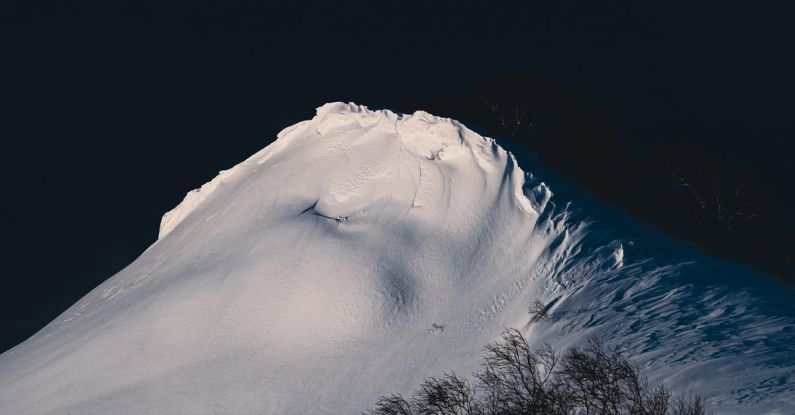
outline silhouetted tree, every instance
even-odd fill
[[[708,414],[704,400],[702,396],[695,394],[691,389],[686,391],[681,391],[675,394],[672,398],[670,414],[673,415],[706,415]]]
[[[481,399],[492,414],[502,413],[507,414],[551,414],[566,413],[567,405],[562,400],[560,394],[561,388],[557,378],[553,376],[560,362],[560,356],[547,344],[535,351],[530,348],[525,338],[517,330],[509,329],[503,335],[501,340],[487,346],[482,369],[474,375],[480,382],[480,388],[483,392]]]
[[[536,300],[531,305],[528,309],[528,313],[532,316],[532,321],[543,321],[547,320],[550,316],[547,308],[542,301]]]
[[[670,395],[664,386],[660,385],[650,387],[645,377],[641,375],[637,365],[623,356],[618,349],[606,347],[599,338],[591,338],[583,348],[571,348],[565,353],[559,373],[562,385],[566,389],[563,394],[577,407],[582,409],[584,414],[626,414],[649,415],[666,415]]]
[[[373,415],[706,415],[705,401],[691,391],[672,396],[664,385],[650,385],[635,363],[626,358],[617,348],[608,347],[599,338],[592,338],[584,346],[571,348],[564,353],[557,353],[548,344],[532,350],[519,330],[507,329],[499,341],[487,345],[481,369],[474,374],[475,384],[452,373],[443,376],[427,378],[409,401],[398,395],[383,397],[366,413]]]
[[[683,203],[684,207],[681,212],[697,223],[713,227],[718,232],[727,233],[744,224],[753,220],[761,214],[764,203],[763,197],[754,191],[754,183],[748,183],[745,177],[735,177],[727,173],[728,168],[721,163],[703,156],[695,160],[678,160],[667,165],[668,171],[673,185],[683,190],[688,197],[690,204]]]
[[[413,402],[417,415],[458,415],[481,414],[480,402],[475,399],[475,392],[468,380],[459,377],[452,373],[439,378],[429,378],[424,381],[414,398]]]
[[[382,397],[377,401],[375,406],[367,413],[375,415],[413,415],[415,414],[410,403],[404,399],[400,394]]]

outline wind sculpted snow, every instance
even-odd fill
[[[356,414],[373,404],[379,395],[410,391],[426,377],[451,371],[466,375],[478,366],[484,345],[498,337],[505,326],[518,328],[534,343],[548,342],[561,349],[596,334],[624,347],[652,379],[696,389],[721,413],[795,413],[795,316],[791,290],[737,265],[722,262],[656,235],[628,220],[592,222],[584,205],[577,212],[553,200],[549,188],[537,178],[521,170],[510,153],[455,121],[420,112],[405,116],[341,102],[320,106],[315,117],[283,130],[273,144],[194,191],[162,220],[159,240],[124,270],[106,281],[30,339],[0,356],[0,412],[18,414],[204,414]],[[535,321],[526,309],[538,299],[550,313],[545,321]]]

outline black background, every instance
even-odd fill
[[[268,144],[282,128],[314,115],[314,108],[328,101],[347,101],[404,112],[421,109],[456,118],[482,132],[518,142],[560,174],[579,181],[601,198],[718,254],[788,278],[793,274],[787,243],[791,234],[793,106],[791,11],[744,2],[642,2],[632,1],[456,2],[232,1],[64,1],[56,2],[0,1],[0,137],[2,141],[2,272],[0,286],[0,351],[29,337],[99,283],[129,263],[156,239],[160,216],[177,204],[186,193]],[[670,178],[672,164],[718,195],[740,189],[739,205],[759,210],[759,214],[730,223],[714,217]],[[525,110],[529,116],[506,126],[503,115]]]

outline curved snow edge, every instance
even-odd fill
[[[366,106],[353,103],[331,102],[316,108],[316,115],[310,121],[303,121],[283,129],[276,135],[278,139],[242,162],[229,169],[220,171],[216,177],[199,188],[189,191],[180,203],[162,216],[159,229],[158,240],[162,239],[172,231],[187,217],[194,211],[209,197],[214,193],[218,186],[232,177],[249,169],[249,167],[261,164],[276,150],[289,145],[287,138],[302,127],[319,121],[329,116],[349,114],[362,114],[380,118],[379,122],[385,122],[395,123],[417,117],[432,123],[446,123],[454,125],[458,129],[472,132],[479,139],[489,141],[495,150],[505,152],[509,157],[509,162],[518,174],[519,178],[516,188],[512,189],[517,203],[525,210],[539,215],[553,194],[543,182],[539,183],[530,191],[530,195],[525,194],[524,187],[526,181],[524,171],[520,168],[514,155],[500,147],[492,138],[486,137],[474,132],[459,122],[449,118],[436,116],[421,110],[415,111],[413,115],[397,114],[387,109],[379,110],[371,110]],[[528,173],[529,178],[533,176]]]

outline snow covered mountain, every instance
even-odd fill
[[[505,327],[518,327],[533,343],[548,342],[563,348],[598,333],[614,344],[622,344],[650,377],[675,385],[691,385],[722,413],[795,413],[795,308],[792,290],[739,265],[721,262],[610,213],[595,219],[588,206],[554,203],[550,189],[534,176],[521,170],[511,154],[455,121],[420,112],[405,116],[339,102],[319,107],[316,117],[283,130],[274,143],[191,193],[162,220],[159,240],[123,271],[110,278],[27,341],[0,356],[0,414],[356,414],[371,406],[381,394],[412,391],[425,377],[451,371],[466,375],[478,366],[484,345],[496,339]],[[544,301],[552,316],[546,323],[532,322],[526,308],[536,300]]]

